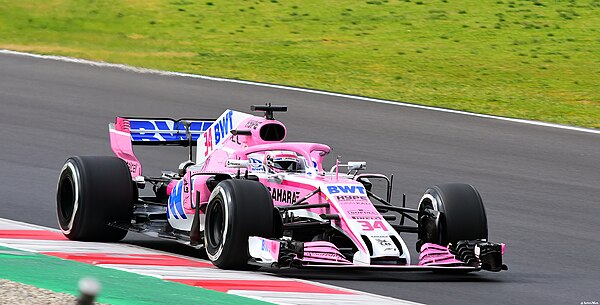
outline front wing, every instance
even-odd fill
[[[249,263],[254,265],[279,268],[288,268],[293,267],[297,268],[318,270],[329,269],[358,270],[378,270],[401,271],[432,271],[465,273],[483,270],[496,272],[509,269],[502,262],[505,245],[480,240],[466,241],[460,241],[455,245],[443,246],[427,243],[422,246],[419,257],[419,263],[415,265],[408,265],[399,260],[394,264],[377,264],[377,260],[371,264],[357,263],[349,261],[334,244],[326,241],[304,242],[299,242],[286,239],[270,239],[252,236],[249,239],[249,253],[251,257]]]

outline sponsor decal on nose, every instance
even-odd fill
[[[327,186],[327,189],[330,194],[336,194],[340,193],[349,194],[353,194],[357,193],[361,194],[365,194],[365,190],[363,186],[349,185],[329,185],[331,186]]]

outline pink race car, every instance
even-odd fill
[[[406,208],[404,197],[401,207],[390,204],[393,177],[363,173],[366,162],[339,163],[339,158],[328,172],[323,167],[323,159],[332,151],[328,145],[314,143],[284,142],[287,127],[273,118],[274,112],[288,110],[285,106],[270,105],[252,106],[253,111],[265,112],[264,118],[227,109],[217,120],[119,117],[109,125],[111,147],[116,156],[72,157],[66,161],[60,174],[57,191],[57,211],[60,228],[68,239],[86,241],[119,241],[130,231],[179,241],[197,248],[204,248],[209,258],[217,267],[227,269],[245,269],[252,266],[314,268],[373,268],[403,270],[454,270],[462,272],[483,270],[498,271],[508,269],[501,261],[505,245],[488,242],[487,218],[480,195],[473,186],[465,184],[443,184],[427,188],[416,209]],[[173,145],[189,147],[189,159],[179,165],[177,172],[163,172],[159,178],[142,175],[142,167],[133,151],[133,145]],[[420,254],[417,261],[413,260],[400,233],[418,233],[417,250]],[[147,185],[152,187],[152,196],[142,196],[143,190]],[[374,185],[382,186],[384,195],[374,194]],[[404,225],[408,220],[414,225]]]

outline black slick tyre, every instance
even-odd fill
[[[214,265],[223,269],[247,269],[249,256],[248,251],[248,236],[256,236],[268,238],[273,235],[274,209],[271,195],[264,185],[256,181],[229,179],[219,183],[212,192],[206,210],[206,217],[204,233],[204,239],[207,255]]]
[[[117,157],[101,156],[76,156],[67,159],[61,171],[58,182],[56,199],[57,205],[57,216],[60,229],[68,239],[82,241],[101,241],[112,242],[121,240],[126,236],[127,231],[107,225],[112,222],[129,223],[132,215],[134,202],[136,194],[129,170],[125,162]]]
[[[419,227],[419,239],[417,243],[417,250],[420,251],[420,246],[425,243],[433,243],[445,246],[451,243],[454,244],[461,240],[471,240],[482,239],[487,240],[488,236],[487,219],[484,206],[479,192],[471,185],[467,184],[454,183],[437,185],[426,190],[419,204],[419,210],[423,211],[427,209],[433,210],[439,212],[439,220],[433,221],[424,216],[420,216]]]

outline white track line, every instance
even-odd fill
[[[0,49],[0,54],[5,54],[25,56],[36,58],[83,64],[93,66],[115,68],[127,71],[144,74],[154,74],[168,76],[174,76],[192,78],[214,81],[234,83],[272,88],[338,97],[399,106],[430,110],[449,113],[485,118],[546,127],[596,134],[600,134],[600,130],[545,122],[481,114],[449,109],[407,103],[352,95],[311,89],[294,87],[265,83],[223,78],[194,74],[140,68],[121,64],[116,64],[75,58],[62,56],[44,55]]]
[[[236,271],[202,267],[178,266],[137,265],[117,264],[98,264],[97,266],[114,269],[165,279],[193,279],[214,280],[228,280],[232,279],[241,280],[259,280],[282,281],[288,281],[293,278],[276,277],[266,273],[260,272]]]

